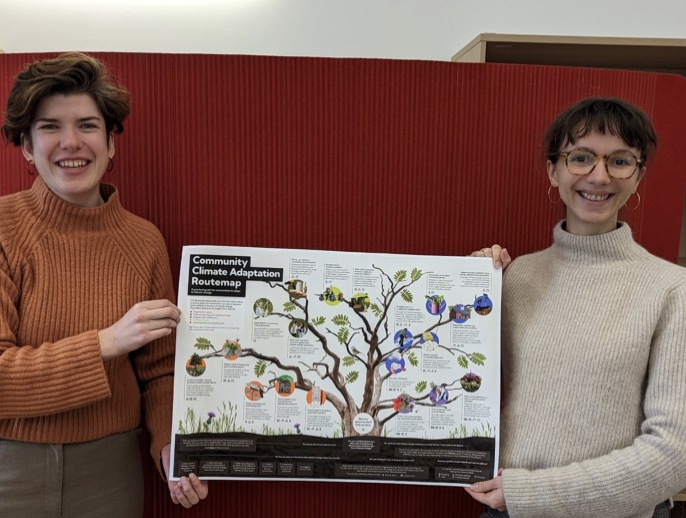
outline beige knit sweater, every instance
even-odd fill
[[[686,486],[686,270],[657,258],[634,242],[628,225],[598,236],[575,236],[556,226],[552,248],[516,259],[505,273],[503,298],[503,366],[505,386],[505,409],[502,420],[501,451],[504,494],[511,518],[592,517],[651,517],[655,506]]]
[[[0,438],[45,443],[72,443],[94,440],[140,426],[142,408],[152,439],[151,451],[157,466],[161,448],[170,441],[172,400],[174,335],[151,343],[135,352],[103,363],[97,333],[117,321],[138,301],[164,298],[175,300],[166,246],[158,230],[150,223],[124,210],[115,187],[102,184],[105,205],[90,209],[79,208],[56,197],[38,177],[30,190],[0,198]]]

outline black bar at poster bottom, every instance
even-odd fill
[[[202,477],[231,478],[235,477],[298,478],[317,480],[398,481],[420,484],[445,483],[468,484],[492,478],[494,473],[495,439],[486,437],[434,440],[361,436],[338,438],[326,438],[297,434],[270,436],[247,433],[228,433],[224,434],[193,434],[176,436],[174,472],[175,477],[186,476],[192,472]]]

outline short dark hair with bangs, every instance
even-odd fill
[[[657,137],[654,126],[647,115],[641,110],[632,104],[622,99],[616,98],[606,98],[590,97],[582,100],[573,105],[559,115],[547,130],[545,138],[545,147],[548,158],[552,163],[556,161],[562,148],[568,144],[574,144],[577,139],[582,138],[593,132],[601,134],[609,134],[620,138],[629,146],[640,150],[643,165],[651,157],[657,147]]]
[[[103,116],[108,136],[112,132],[119,133],[123,132],[123,121],[130,113],[130,93],[120,86],[103,63],[94,57],[78,52],[68,52],[55,58],[36,61],[29,64],[16,76],[8,98],[4,116],[4,124],[1,129],[4,139],[19,147],[22,135],[31,141],[30,129],[39,103],[43,98],[56,94],[88,94],[93,98]]]

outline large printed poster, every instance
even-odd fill
[[[172,458],[173,479],[193,472],[207,479],[247,478],[289,480],[337,480],[465,485],[492,478],[497,472],[500,395],[500,350],[501,270],[494,269],[490,259],[205,246],[183,248],[178,303],[183,315],[177,331]]]

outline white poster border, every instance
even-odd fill
[[[464,486],[496,476],[499,450],[501,273],[487,258],[431,256],[212,246],[186,246],[182,254],[178,302],[183,315],[177,330],[171,464],[172,481],[192,471],[204,479],[311,480],[386,482]]]

